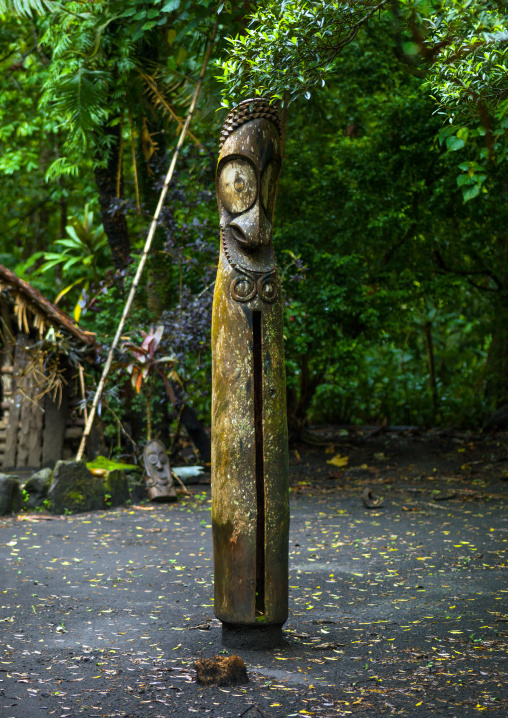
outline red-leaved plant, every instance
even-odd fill
[[[152,428],[151,407],[152,385],[149,379],[158,374],[163,381],[167,395],[171,402],[175,405],[176,399],[167,375],[168,368],[172,369],[178,360],[171,356],[155,357],[160,344],[164,330],[164,326],[160,325],[155,328],[151,327],[148,333],[141,331],[143,339],[141,346],[130,342],[125,342],[122,346],[122,350],[129,352],[133,358],[126,368],[127,373],[131,376],[131,384],[138,394],[145,385],[145,392],[147,427],[147,440],[151,439]]]

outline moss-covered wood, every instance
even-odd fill
[[[212,327],[212,515],[215,570],[215,614],[224,623],[239,625],[282,624],[287,618],[288,576],[288,457],[282,312],[280,288],[271,238],[276,173],[280,164],[278,128],[272,119],[266,119],[257,114],[234,125],[230,134],[226,132],[219,159],[217,188],[221,226],[221,251],[214,296]]]

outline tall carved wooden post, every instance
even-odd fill
[[[214,295],[212,327],[212,515],[215,573],[215,613],[227,630],[243,627],[281,626],[287,620],[288,588],[288,447],[281,291],[272,239],[272,223],[277,182],[281,163],[280,148],[280,125],[277,110],[260,98],[242,102],[228,115],[222,131],[216,182],[221,232],[221,250]]]

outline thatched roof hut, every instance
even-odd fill
[[[93,336],[79,328],[68,315],[48,300],[37,290],[6,267],[0,264],[0,391],[1,395],[0,436],[0,463],[3,469],[34,469],[54,465],[57,460],[72,457],[84,427],[84,418],[78,407],[84,395],[84,364],[94,353],[96,347]]]

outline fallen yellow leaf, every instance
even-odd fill
[[[327,461],[327,463],[338,467],[345,467],[348,463],[348,457],[346,456],[342,456],[338,454],[331,459]]]

